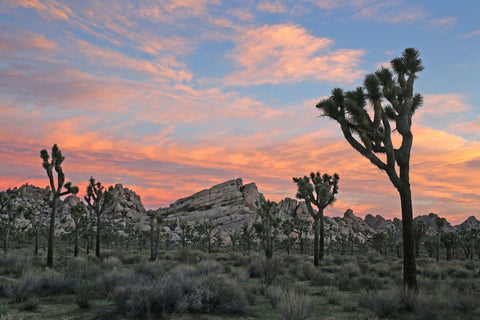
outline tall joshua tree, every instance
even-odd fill
[[[96,225],[97,228],[96,233],[96,257],[100,257],[100,235],[101,217],[105,210],[112,202],[113,198],[111,190],[106,190],[102,184],[91,177],[89,181],[89,185],[87,187],[87,193],[84,198],[87,203],[89,209],[95,212],[97,222]]]
[[[302,178],[293,178],[293,180],[297,185],[298,189],[297,198],[304,199],[310,214],[314,220],[314,265],[319,266],[319,260],[323,259],[324,253],[324,240],[325,236],[324,219],[324,209],[335,201],[335,196],[338,192],[338,183],[339,177],[336,173],[332,176],[325,174],[321,175],[319,172],[315,173],[311,172],[310,177],[305,176]],[[318,208],[317,212],[314,211],[312,204]]]
[[[410,158],[413,136],[411,129],[413,113],[422,105],[422,96],[413,92],[414,82],[418,73],[424,69],[418,51],[413,48],[406,48],[401,57],[394,58],[391,62],[391,69],[383,67],[374,73],[366,75],[364,81],[364,87],[359,87],[355,90],[345,92],[339,88],[333,89],[331,97],[320,101],[316,106],[324,115],[338,122],[345,138],[352,147],[377,167],[385,172],[400,195],[402,215],[404,252],[404,287],[417,291],[413,228],[413,212],[410,183]],[[398,133],[402,139],[399,146],[395,147],[392,141],[392,133]],[[367,110],[367,99],[373,108],[373,120]],[[395,126],[392,131],[391,123]]]
[[[70,194],[77,194],[79,190],[77,186],[72,186],[71,182],[65,183],[65,175],[62,168],[62,164],[65,159],[57,145],[55,143],[51,152],[51,159],[46,149],[41,150],[40,155],[43,161],[43,167],[46,171],[49,179],[52,198],[50,203],[51,211],[48,239],[47,266],[51,268],[53,265],[53,244],[55,225],[55,215],[57,211],[58,201],[61,197]],[[57,177],[57,182],[55,185],[55,182],[53,170],[55,170]],[[62,188],[66,189],[62,193]]]

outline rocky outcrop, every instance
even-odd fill
[[[242,179],[235,179],[213,186],[212,188],[203,190],[192,195],[178,200],[167,208],[159,209],[159,213],[164,216],[164,224],[168,229],[178,231],[180,222],[183,221],[191,225],[199,224],[205,221],[213,222],[221,230],[226,231],[239,229],[245,224],[252,224],[256,217],[257,213],[257,209],[263,195],[258,192],[257,186],[253,183],[243,185]]]
[[[374,230],[378,232],[385,232],[389,230],[393,227],[395,231],[397,231],[397,227],[394,223],[394,222],[390,220],[386,220],[386,219],[379,215],[374,216],[370,214],[367,214],[364,219],[365,223],[369,226]]]
[[[480,221],[473,216],[471,216],[468,218],[462,223],[461,224],[454,227],[456,231],[466,231],[472,229],[480,229]]]

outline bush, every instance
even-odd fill
[[[6,292],[8,297],[12,298],[18,303],[22,303],[31,298],[35,296],[37,289],[38,284],[36,280],[33,276],[23,276],[17,283],[13,283],[6,287]]]
[[[376,315],[381,318],[395,318],[407,314],[412,314],[417,308],[417,299],[415,294],[400,289],[387,292],[368,292],[361,297],[359,302],[360,306],[368,308],[375,312]]]
[[[88,308],[90,305],[90,300],[96,296],[95,294],[96,290],[96,282],[94,281],[84,280],[76,285],[75,289],[76,297],[76,301],[77,305],[81,308]]]
[[[27,300],[22,304],[22,305],[20,309],[25,311],[34,312],[38,310],[39,302],[38,298],[32,298]]]
[[[285,289],[282,293],[280,299],[279,307],[281,315],[284,320],[302,320],[306,319],[313,313],[314,309],[314,305],[313,301],[311,297],[303,294],[298,293],[296,290],[289,289]]]
[[[317,286],[331,286],[334,281],[332,275],[324,273],[320,270],[314,269],[310,276],[310,281],[312,285]]]
[[[6,304],[0,303],[0,316],[6,315],[8,313],[9,309],[8,305]]]
[[[99,306],[94,310],[94,314],[93,319],[98,320],[115,320],[118,318],[117,317],[114,310],[112,308],[105,306]]]
[[[265,296],[270,303],[272,307],[272,308],[276,308],[278,305],[279,304],[281,295],[283,291],[281,287],[277,286],[272,286],[265,288],[264,292]]]

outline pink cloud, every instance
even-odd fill
[[[235,48],[228,56],[236,63],[238,70],[225,77],[224,81],[228,85],[256,85],[264,83],[281,83],[296,82],[306,80],[315,80],[351,82],[359,78],[362,72],[359,68],[360,57],[365,53],[361,50],[342,49],[334,51],[328,49],[333,44],[333,40],[326,38],[318,38],[308,33],[305,29],[295,25],[280,25],[264,26],[257,29],[248,30],[237,39]]]
[[[285,13],[287,10],[285,5],[278,1],[277,2],[261,1],[257,6],[257,10],[264,12],[273,13]]]
[[[462,94],[452,93],[445,94],[424,94],[424,104],[421,109],[420,109],[422,113],[435,114],[460,113],[470,110],[472,107],[465,102],[465,98]]]
[[[69,7],[63,4],[56,1],[51,0],[47,0],[42,2],[39,0],[6,0],[6,3],[12,6],[16,7],[20,6],[33,9],[40,13],[43,17],[49,20],[68,20],[73,13]]]

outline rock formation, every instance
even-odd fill
[[[255,221],[257,213],[257,207],[263,197],[258,191],[257,186],[253,183],[243,185],[242,179],[235,179],[213,186],[212,188],[203,190],[192,195],[178,200],[167,208],[159,209],[159,213],[164,216],[164,224],[169,230],[178,231],[181,220],[191,225],[195,225],[207,221],[214,223],[222,231],[227,232],[241,228],[245,224],[251,224]]]

